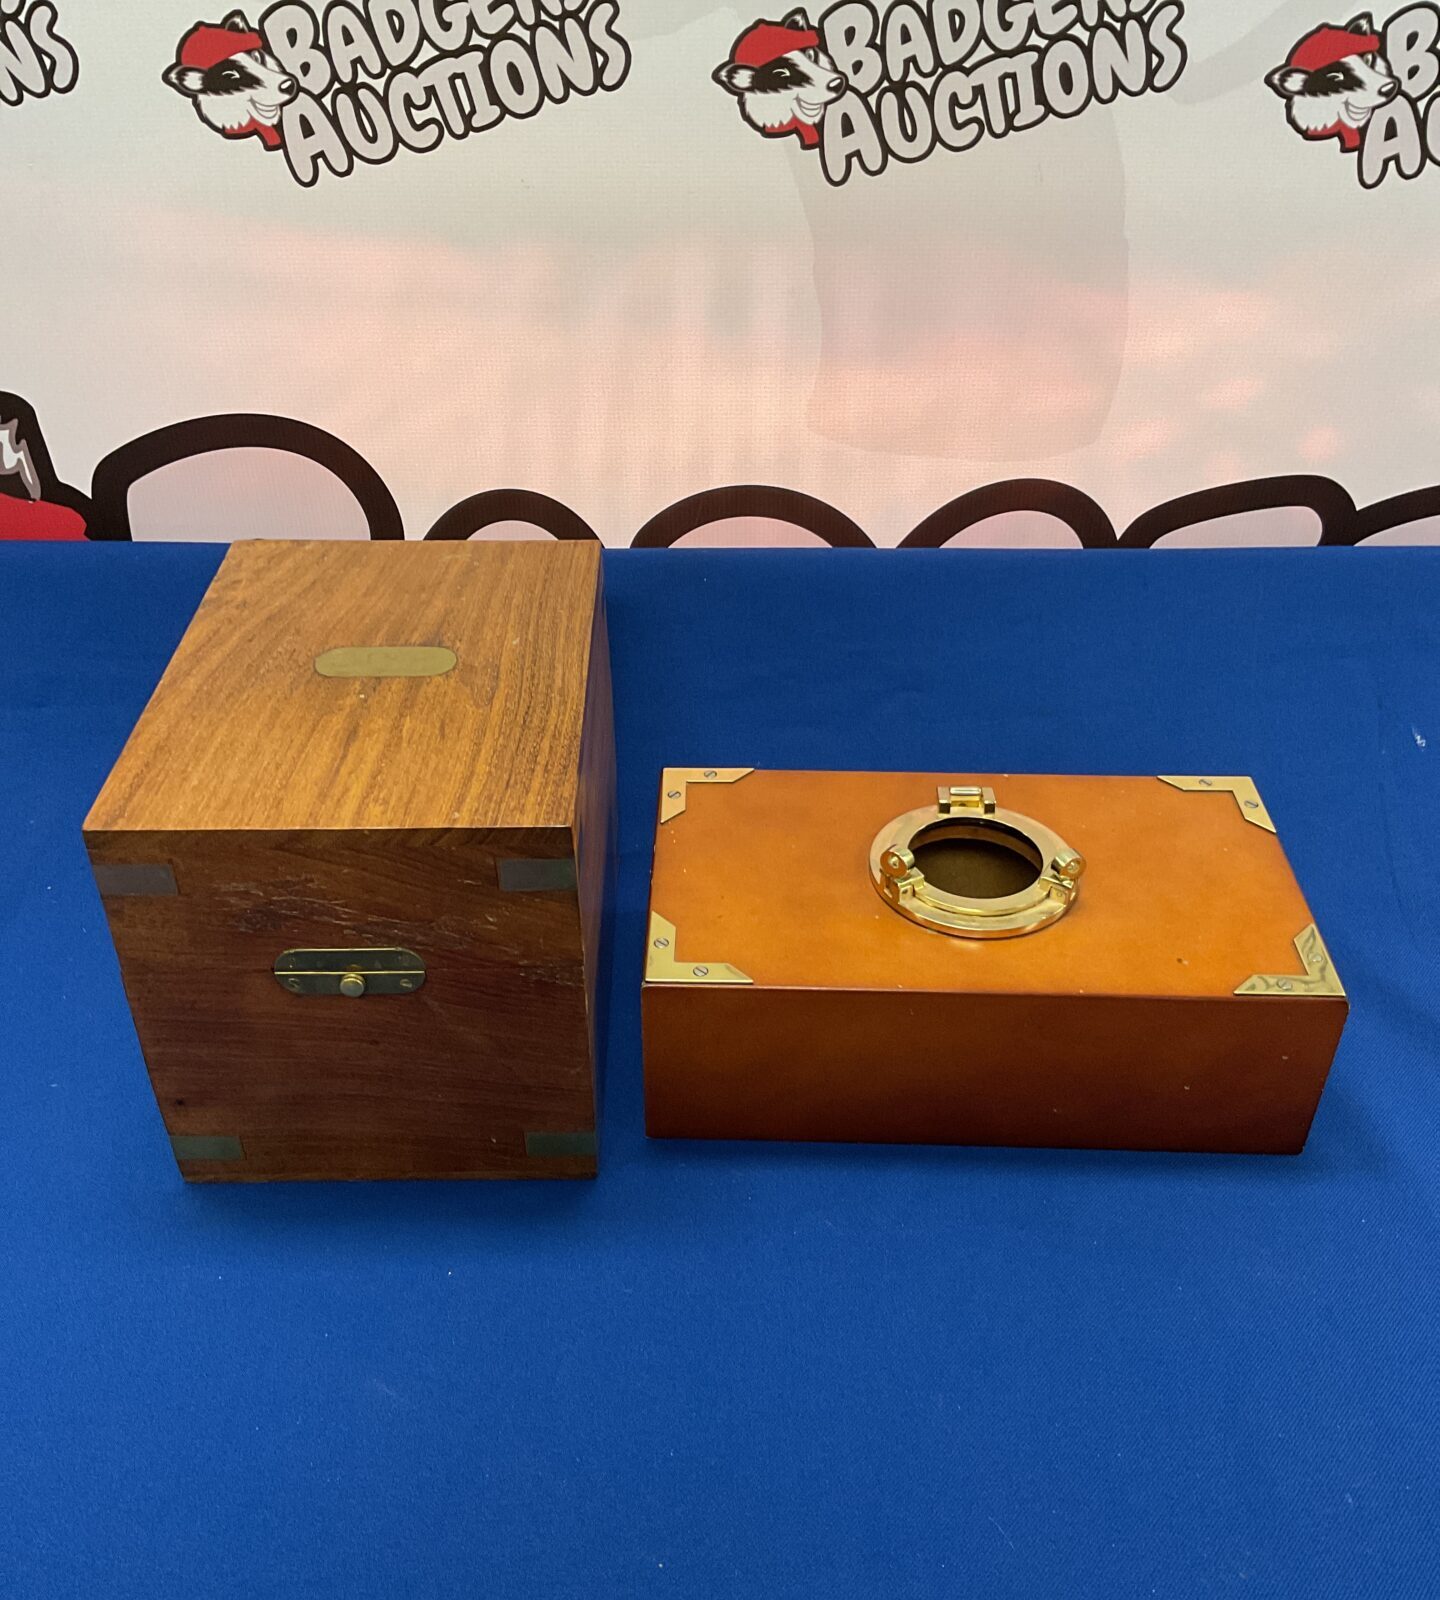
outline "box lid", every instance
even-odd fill
[[[1290,987],[1247,992],[1340,994],[1338,983],[1306,984],[1307,958],[1296,944],[1313,920],[1257,793],[1253,810],[1219,778],[1186,790],[1160,778],[754,771],[672,769],[663,782],[651,901],[650,979],[668,984],[747,982],[755,988],[829,989],[1203,998],[1234,997],[1238,986],[1259,975],[1278,975]],[[871,848],[889,823],[912,809],[932,805],[942,784],[993,790],[1001,805],[1052,830],[1085,860],[1076,904],[1054,924],[1020,937],[981,939],[949,936],[906,920],[878,894],[871,875]]]
[[[87,820],[87,831],[410,829],[568,827],[573,820],[592,641],[602,580],[600,547],[586,543],[346,543],[245,542],[233,545]]]

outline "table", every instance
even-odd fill
[[[0,551],[0,907],[8,962],[0,994],[0,1588],[18,1597],[507,1596],[1406,1596],[1432,1592],[1440,1498],[1437,958],[1440,552],[619,552],[607,557],[618,706],[622,861],[599,1181],[588,1185],[185,1187],[175,1172],[139,1056],[79,833],[81,820],[219,560],[216,547],[13,545]],[[637,993],[655,782],[661,764],[1111,772],[1249,772],[1257,778],[1351,994],[1354,1013],[1306,1153],[1297,1159],[646,1143],[642,1127]]]

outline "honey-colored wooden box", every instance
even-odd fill
[[[647,1132],[658,1137],[910,1142],[1222,1152],[1297,1152],[1303,1147],[1347,1014],[1347,1001],[1259,794],[1248,779],[1213,777],[1128,778],[670,769],[662,778],[643,997]],[[908,848],[896,846],[895,820],[911,813]],[[971,932],[944,931],[914,917],[966,922]]]
[[[85,824],[85,836],[155,1094],[184,1177],[196,1181],[590,1176],[596,1171],[595,1005],[613,810],[613,732],[599,548],[581,543],[274,543],[233,546]]]

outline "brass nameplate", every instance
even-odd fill
[[[100,895],[104,898],[145,897],[172,897],[178,895],[178,888],[173,869],[166,864],[97,864],[92,869]]]
[[[272,969],[280,986],[292,994],[309,997],[341,997],[349,999],[413,994],[423,986],[427,975],[421,958],[407,949],[293,950],[282,953]]]
[[[315,671],[322,676],[333,678],[421,678],[442,676],[453,670],[459,661],[455,652],[447,647],[422,646],[372,647],[347,647],[328,650],[315,659]]]

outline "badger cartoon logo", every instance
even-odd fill
[[[1338,139],[1344,153],[1359,150],[1364,129],[1375,111],[1395,97],[1399,85],[1384,54],[1370,14],[1362,13],[1344,27],[1320,26],[1297,42],[1284,65],[1268,73],[1265,82],[1286,101],[1288,121],[1300,135],[1309,140]]]
[[[261,35],[253,30],[242,11],[229,13],[219,25],[197,23],[179,42],[176,61],[161,74],[165,83],[190,100],[201,121],[228,139],[258,137],[268,151],[282,148],[281,112],[298,95],[298,85],[268,50]]]
[[[729,59],[714,71],[715,81],[737,98],[741,117],[765,137],[774,138],[796,135],[806,149],[820,145],[820,127],[827,108],[845,92],[849,84],[822,48],[819,34],[811,28],[806,12],[796,8],[779,23],[758,21],[737,39]]]
[[[92,513],[88,497],[58,479],[33,408],[18,395],[0,392],[0,541],[21,540],[76,541],[91,537]]]

